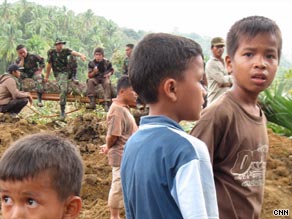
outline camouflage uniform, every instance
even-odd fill
[[[43,76],[40,70],[41,69],[45,68],[45,65],[44,58],[38,55],[27,53],[27,55],[24,59],[24,63],[23,66],[24,68],[21,77],[20,82],[21,80],[21,90],[22,88],[22,80],[24,80],[26,78],[31,78],[34,80],[36,89],[38,93],[43,93],[44,91]],[[21,58],[17,58],[15,62],[18,64],[21,62]]]
[[[129,61],[129,57],[127,57],[124,59],[123,66],[123,74],[128,75],[128,71]]]
[[[68,63],[69,73],[69,79],[74,79],[72,80],[77,81],[77,69],[78,67],[77,60],[76,56],[71,55],[70,54]]]
[[[58,83],[58,85],[60,89],[60,103],[61,107],[65,108],[67,96],[68,86],[69,71],[68,64],[68,56],[72,54],[72,50],[68,48],[63,48],[61,52],[57,52],[56,49],[50,49],[48,52],[48,58],[47,62],[51,64],[53,70],[54,76],[56,79]]]
[[[107,101],[111,101],[112,94],[110,81],[109,78],[105,78],[104,75],[108,73],[113,70],[113,69],[112,65],[110,61],[106,59],[101,60],[103,61],[98,62],[94,59],[88,63],[88,72],[90,72],[94,70],[95,66],[97,66],[99,71],[99,73],[93,78],[89,78],[87,81],[87,96],[90,97],[96,97],[96,93],[95,86],[99,85],[97,84],[102,84],[104,91],[104,100]]]

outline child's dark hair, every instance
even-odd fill
[[[128,75],[124,75],[118,80],[117,85],[117,92],[118,94],[121,89],[125,89],[131,87],[130,80],[129,81],[129,77]]]
[[[127,44],[126,47],[128,47],[132,49],[134,48],[134,44]]]
[[[19,49],[25,48],[25,46],[21,44],[16,47],[16,51],[21,50]]]
[[[104,49],[100,47],[97,47],[94,52],[94,54],[98,53],[102,53],[100,54],[104,55]]]
[[[177,80],[182,80],[184,76],[183,72],[187,69],[188,65],[192,58],[199,56],[203,57],[201,45],[192,40],[184,37],[163,33],[157,33],[155,34],[149,34],[142,39],[135,48],[130,60],[129,69],[129,77],[134,90],[142,100],[147,103],[154,103],[158,101],[158,87],[161,81],[167,77],[176,79]]]
[[[271,34],[275,36],[277,41],[278,41],[278,57],[280,62],[280,60],[282,47],[282,35],[280,30],[278,26],[275,22],[268,18],[261,16],[249,16],[238,21],[231,27],[227,35],[227,54],[232,58],[233,58],[237,49],[238,49],[240,40],[244,37],[246,37],[250,39],[261,33],[266,33]]]
[[[83,165],[81,156],[76,147],[68,141],[64,139],[51,134],[33,134],[18,140],[7,149],[1,158],[0,163],[0,180],[7,181],[22,181],[28,179],[32,179],[39,174],[48,171],[51,179],[52,187],[57,193],[61,201],[64,200],[71,195],[79,196],[80,194],[83,172]]]

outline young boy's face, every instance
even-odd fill
[[[27,52],[26,48],[22,48],[18,50],[17,51],[18,57],[21,58],[25,58],[27,56]]]
[[[137,96],[136,92],[134,91],[132,87],[128,87],[128,88],[121,89],[121,94],[126,105],[127,104],[128,106],[132,106],[132,107],[136,106]]]
[[[233,90],[237,89],[241,94],[252,95],[254,94],[256,96],[262,91],[266,89],[272,82],[275,76],[277,69],[279,61],[278,48],[278,44],[275,36],[270,34],[264,34],[262,33],[257,35],[251,39],[242,36],[239,42],[239,46],[235,53],[233,60],[229,57],[226,58],[227,67],[228,71],[233,73],[234,81]]]
[[[51,181],[49,174],[40,174],[34,178],[21,181],[4,181],[0,180],[1,196],[2,219],[12,219],[16,218],[23,219],[63,219],[64,214],[65,210],[65,201],[61,202],[58,198],[57,192],[52,188]]]
[[[177,92],[178,97],[177,98],[179,103],[177,104],[178,108],[178,120],[195,120],[199,119],[203,103],[204,103],[204,90],[200,82],[202,78],[204,71],[204,64],[203,60],[201,56],[197,56],[190,61],[188,67],[184,73],[184,78],[182,81],[178,82],[179,84]]]
[[[103,60],[103,56],[104,57],[102,53],[98,52],[97,52],[94,54],[95,60],[99,62]]]

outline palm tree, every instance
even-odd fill
[[[13,25],[8,24],[4,24],[2,27],[2,29],[0,39],[0,56],[2,59],[5,66],[4,65],[4,70],[5,68],[5,67],[8,63],[12,63],[16,57],[16,51],[15,49],[17,45],[18,44],[23,41],[22,38],[22,34],[21,30],[19,30],[15,29]]]
[[[39,7],[34,7],[32,11],[31,10],[32,17],[31,21],[26,24],[25,26],[27,31],[28,32],[32,35],[36,34],[39,35],[44,36],[53,29],[53,25],[49,18],[47,14],[45,14],[43,9]]]
[[[7,0],[4,0],[3,4],[0,5],[0,15],[2,19],[2,21],[9,20],[11,16],[14,16],[15,14],[15,10],[13,10],[13,8],[10,3],[9,4]]]

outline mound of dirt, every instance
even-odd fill
[[[13,119],[4,114],[0,114],[0,154],[2,154],[12,142],[25,135],[45,131],[53,132],[57,135],[67,138],[76,144],[80,151],[84,160],[85,170],[85,174],[82,186],[82,190],[83,208],[79,219],[93,219],[91,218],[105,219],[109,219],[109,211],[107,205],[108,192],[111,184],[111,169],[107,162],[107,158],[104,154],[99,154],[99,146],[105,143],[106,126],[104,118],[100,118],[92,113],[86,113],[68,121],[68,123],[62,127],[52,123],[45,125],[33,124],[24,119]],[[261,218],[268,219],[276,218],[272,214],[274,209],[289,209],[291,215],[292,191],[292,140],[287,138],[276,135],[271,131],[269,131],[270,147],[270,151],[268,160],[265,191],[264,202]],[[124,219],[124,211],[122,211],[123,217]]]

